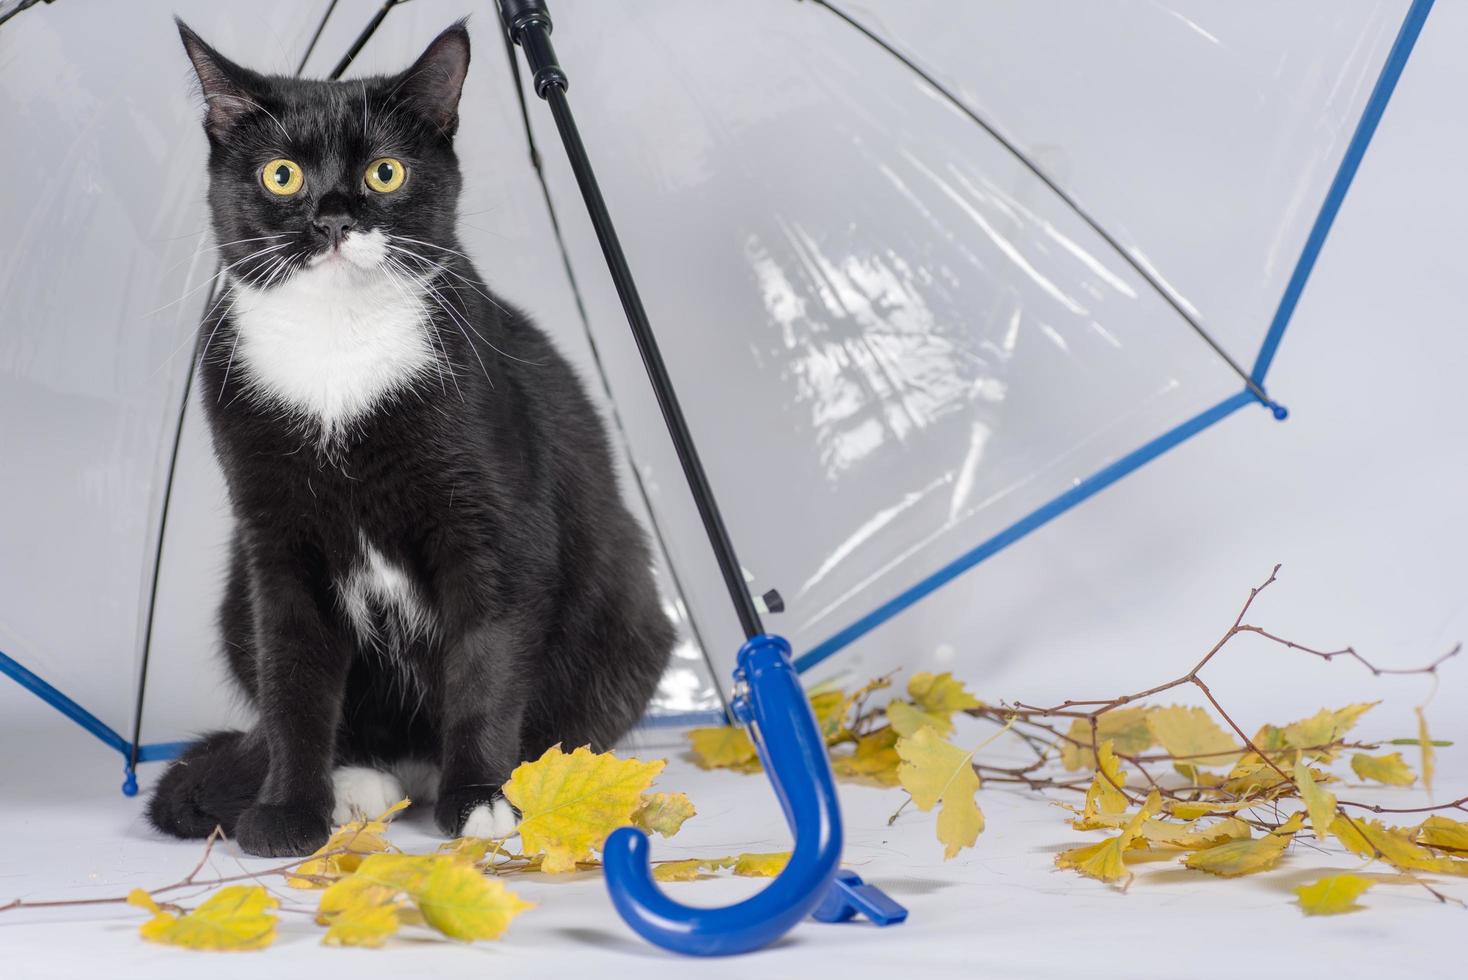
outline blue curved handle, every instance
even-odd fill
[[[733,713],[748,728],[796,840],[787,867],[761,893],[727,908],[691,908],[669,898],[652,879],[647,835],[633,827],[620,828],[607,838],[603,850],[606,879],[614,906],[627,924],[651,943],[678,952],[697,955],[725,955],[751,951],[773,942],[818,908],[829,892],[839,864],[843,841],[839,807],[824,740],[791,662],[789,642],[778,636],[759,635],[746,642],[739,652]]]

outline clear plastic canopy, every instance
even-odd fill
[[[1308,0],[1287,4],[1105,0],[952,4],[935,0],[851,0],[847,3],[553,0],[557,42],[579,123],[753,592],[778,589],[787,609],[767,621],[809,659],[830,656],[870,630],[901,659],[904,605],[1168,444],[1253,401],[1229,359],[1248,371],[1288,318],[1279,312],[1397,36],[1423,3]],[[379,0],[237,5],[185,0],[37,5],[0,27],[0,130],[33,166],[0,190],[0,554],[0,667],[37,678],[130,742],[171,743],[232,715],[212,626],[221,581],[229,511],[199,410],[186,393],[193,338],[215,268],[206,231],[204,145],[188,70],[169,17],[176,12],[230,57],[261,69],[325,77],[381,7]],[[654,709],[667,715],[718,707],[740,634],[546,109],[525,92],[559,237],[533,167],[508,59],[489,8],[479,4],[458,145],[466,182],[460,231],[484,278],[554,335],[599,395],[629,462],[623,489],[659,540],[659,571],[686,638]],[[438,30],[467,12],[460,0],[419,0],[392,9],[346,74],[401,70]]]

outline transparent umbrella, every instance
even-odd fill
[[[481,16],[458,148],[467,177],[463,238],[487,278],[551,329],[602,392],[625,451],[632,497],[657,537],[665,594],[687,637],[653,712],[678,722],[715,713],[735,698],[736,636],[769,619],[788,640],[796,666],[892,667],[926,644],[922,623],[902,610],[1168,449],[1253,404],[1282,413],[1266,373],[1431,3],[1427,0],[1209,4],[1179,0],[950,4],[931,1],[655,0],[626,5],[558,0],[556,45],[572,74],[582,132],[740,568],[721,572],[611,281],[572,173],[529,86]],[[24,179],[0,181],[0,501],[0,667],[124,754],[127,766],[160,757],[231,709],[209,650],[227,510],[190,388],[193,331],[213,286],[203,198],[203,146],[168,15],[178,12],[239,61],[314,76],[397,69],[465,8],[460,0],[273,2],[237,9],[200,0],[29,3],[0,2],[0,129],[33,163]]]

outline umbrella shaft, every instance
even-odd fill
[[[544,5],[536,0],[501,0],[502,15],[513,39],[525,50],[537,95],[548,101],[566,152],[689,487],[746,639],[764,633],[760,618],[689,429],[573,117],[565,93],[569,81],[558,64],[550,40],[550,20]]]

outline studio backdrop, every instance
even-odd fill
[[[1285,416],[1290,394],[1271,390],[1267,371],[1427,13],[1427,0],[963,3],[940,0],[557,1],[557,42],[586,142],[747,576],[805,669],[858,659],[865,672],[932,657],[936,640],[905,609],[1170,448],[1244,411]],[[653,536],[659,579],[684,636],[649,722],[705,720],[721,711],[740,634],[551,123],[513,70],[492,4],[434,0],[385,5],[378,0],[264,0],[246,5],[189,0],[59,0],[22,9],[0,25],[0,130],[10,161],[0,201],[0,667],[134,762],[169,756],[196,731],[248,720],[229,695],[214,629],[230,510],[192,382],[200,315],[221,296],[207,220],[201,108],[170,17],[176,13],[229,58],[260,69],[324,78],[366,37],[342,78],[401,70],[443,26],[468,13],[475,47],[456,140],[466,183],[460,235],[485,280],[546,327],[597,393],[621,449],[622,490]]]

